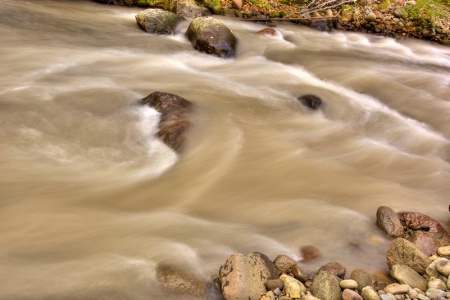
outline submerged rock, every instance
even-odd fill
[[[219,273],[219,277],[223,294],[226,300],[259,300],[262,294],[267,292],[265,285],[265,282],[269,279],[274,279],[278,278],[278,274],[270,260],[263,254],[254,252],[247,255],[239,254],[232,254],[227,260],[224,265],[221,266]]]
[[[163,289],[174,293],[187,294],[201,297],[206,295],[206,284],[201,280],[197,278],[194,274],[187,271],[177,266],[165,264],[160,264],[157,268],[157,278],[160,284]]]
[[[219,57],[227,58],[235,56],[236,52],[237,39],[228,27],[218,20],[211,17],[200,17],[194,19],[189,26],[186,35],[191,42],[194,48],[201,52],[215,55]]]
[[[162,9],[147,9],[140,12],[135,16],[138,26],[145,31],[149,33],[162,34],[172,34],[176,25],[185,18],[171,12],[166,11]]]
[[[162,114],[159,123],[159,130],[157,133],[157,137],[161,138],[167,145],[177,151],[181,150],[184,140],[184,134],[191,124],[191,117],[193,108],[193,104],[189,101],[177,95],[163,92],[157,91],[140,100],[140,103],[152,107]]]

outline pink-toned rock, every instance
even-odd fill
[[[441,224],[434,219],[426,215],[420,213],[414,212],[406,212],[400,214],[407,228],[415,231],[418,230],[427,231],[431,233],[438,239],[442,246],[450,243],[450,236],[448,232],[444,228]]]
[[[243,4],[242,0],[232,0],[232,4],[233,8],[240,10],[242,8]]]
[[[436,254],[437,250],[440,246],[440,243],[435,236],[431,233],[423,231],[414,231],[408,238],[409,242],[410,241],[417,246],[416,247],[420,249],[425,255],[430,256]]]
[[[277,31],[275,29],[271,28],[264,28],[262,29],[257,32],[256,33],[260,35],[266,35],[275,36],[277,35]]]
[[[344,291],[342,293],[342,300],[363,300],[363,299],[356,291],[349,289],[344,289]]]
[[[319,249],[316,246],[312,245],[308,245],[300,248],[300,250],[302,258],[302,262],[306,262],[314,259],[318,257],[320,257],[321,254]]]

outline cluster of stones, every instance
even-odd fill
[[[346,279],[346,268],[337,262],[331,262],[324,265],[314,274],[307,274],[295,260],[285,255],[278,255],[272,262],[265,254],[254,252],[246,255],[240,254],[232,254],[220,268],[218,278],[209,284],[205,283],[193,274],[173,267],[158,268],[158,278],[162,288],[174,292],[193,295],[200,299],[217,300],[288,300],[292,299],[311,300],[441,300],[450,299],[450,245],[449,235],[437,221],[423,214],[410,212],[395,213],[391,208],[383,206],[377,210],[377,225],[389,236],[394,238],[387,250],[386,257],[389,272],[376,272],[371,274],[361,269],[354,269]],[[313,259],[321,254],[313,245],[300,250],[304,262]],[[417,236],[427,237],[422,239]]]

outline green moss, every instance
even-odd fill
[[[286,16],[286,12],[282,10],[278,11],[275,11],[270,14],[270,17],[273,18],[282,18]]]
[[[437,19],[444,19],[450,17],[450,1],[446,0],[416,0],[416,5],[409,5],[405,6],[403,10],[405,15],[408,20],[412,21],[420,28],[433,28],[436,23]]]

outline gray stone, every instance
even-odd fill
[[[284,274],[280,276],[280,278],[284,284],[284,288],[285,294],[291,298],[300,298],[302,294],[306,292],[306,288],[305,287],[301,282],[294,278],[290,276]]]
[[[324,271],[326,271],[335,275],[341,278],[344,278],[346,273],[346,270],[344,266],[336,262],[329,262],[321,267],[319,270],[319,272]]]
[[[356,289],[358,288],[358,284],[355,280],[351,279],[348,279],[340,281],[340,287],[343,289]]]
[[[166,264],[159,264],[156,269],[157,277],[159,283],[162,289],[175,293],[186,294],[200,297],[204,297],[206,293],[206,283],[199,279],[193,273],[174,265]]]
[[[384,291],[387,293],[396,294],[405,294],[409,292],[410,288],[410,286],[405,284],[392,283],[385,287]]]
[[[293,259],[285,255],[278,255],[273,262],[273,263],[278,271],[281,273],[289,273],[292,267],[296,265],[296,261]]]
[[[363,298],[355,291],[351,289],[344,289],[344,291],[342,293],[342,299],[345,300],[363,300]]]
[[[227,260],[224,265],[221,266],[219,273],[219,277],[223,294],[226,300],[259,300],[261,295],[267,292],[266,288],[264,284],[268,279],[273,279],[273,274],[271,272],[271,267],[267,265],[270,261],[266,256],[260,253],[253,252],[247,255],[239,254],[232,254]]]
[[[450,261],[446,260],[447,261],[441,260],[437,262],[436,262],[435,266],[437,271],[441,274],[447,277],[450,275]]]
[[[367,286],[363,288],[361,292],[361,296],[362,296],[364,300],[380,300],[380,298],[379,294],[375,291],[373,287],[369,286]]]
[[[360,291],[361,292],[364,287],[369,286],[373,286],[372,284],[372,280],[370,274],[365,271],[361,269],[356,269],[352,271],[350,278],[356,281],[358,285],[358,291]]]
[[[436,300],[442,297],[446,297],[446,292],[438,289],[428,289],[426,292],[426,296],[430,298],[432,300]]]
[[[179,15],[189,18],[193,18],[211,15],[211,12],[205,7],[198,6],[194,0],[177,0],[172,2],[173,3],[171,7],[170,6],[171,11]]]
[[[435,277],[435,278],[439,277],[440,273],[438,272],[436,268],[436,264],[440,262],[447,262],[448,260],[448,259],[442,257],[435,259],[431,264],[430,263],[426,269],[426,274],[430,277]]]
[[[438,289],[444,291],[447,289],[446,283],[444,283],[441,279],[435,278],[431,278],[428,282],[428,289]]]
[[[214,55],[225,58],[233,57],[236,53],[237,40],[233,33],[220,21],[211,17],[200,17],[194,19],[189,26],[186,35],[189,40],[192,44],[194,48],[201,52]]]
[[[445,256],[450,256],[450,246],[442,246],[444,247],[439,247],[437,251],[438,255]]]
[[[377,225],[389,236],[393,237],[397,237],[402,236],[404,228],[400,221],[398,214],[393,210],[389,207],[385,206],[380,206],[377,211],[376,218],[377,216]]]
[[[391,276],[397,280],[399,282],[403,284],[407,284],[413,288],[417,288],[423,291],[427,289],[427,281],[419,274],[416,271],[409,267],[405,265],[394,265],[391,269]]]
[[[337,276],[329,272],[325,271],[320,271],[318,275],[314,279],[311,288],[311,293],[316,297],[322,300],[341,300],[342,298],[340,286],[339,284],[340,280]]]
[[[426,268],[431,264],[431,260],[421,251],[412,243],[402,238],[396,238],[390,245],[386,254],[387,263],[390,268],[395,265],[405,265],[410,267],[416,271],[421,274],[425,273]]]
[[[185,18],[182,17],[171,12],[166,11],[162,9],[146,9],[146,10],[139,12],[135,17],[137,23],[140,28],[149,33],[160,34],[172,34],[176,25]]]

